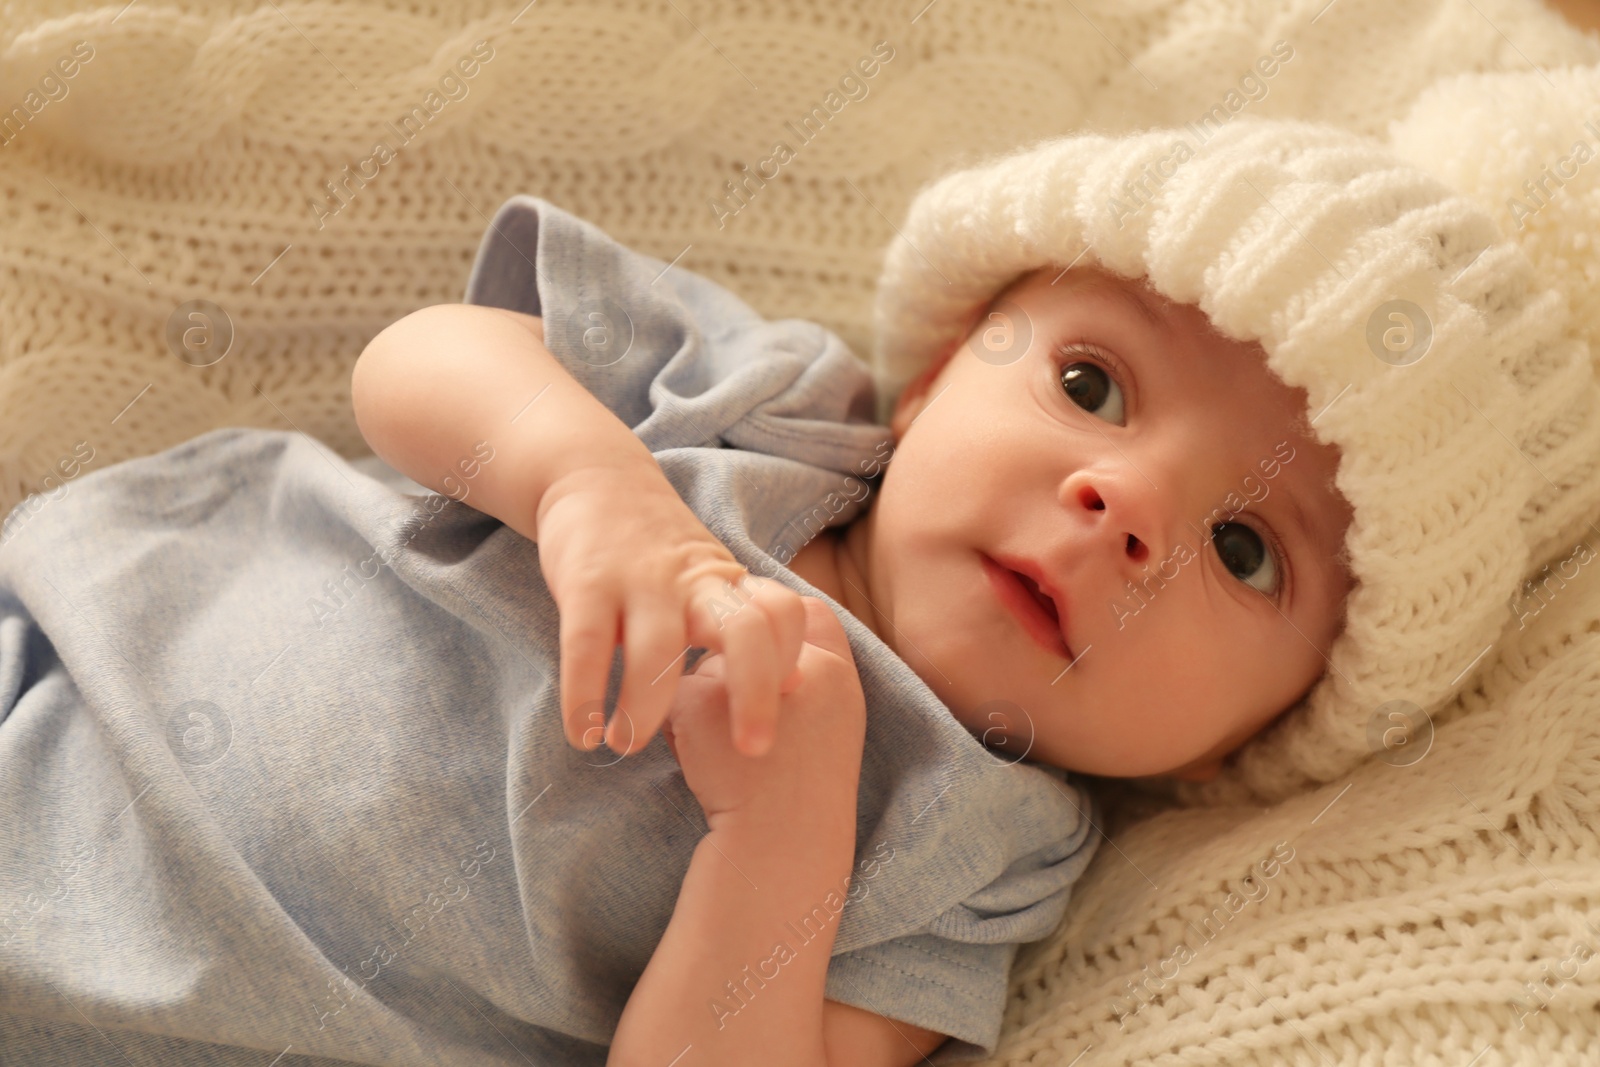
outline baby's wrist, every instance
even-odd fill
[[[574,493],[601,491],[635,501],[640,495],[660,491],[678,499],[677,493],[652,455],[647,450],[639,453],[620,451],[603,457],[592,457],[567,469],[549,481],[535,507],[533,524],[535,532],[549,510],[563,498]]]
[[[804,855],[817,860],[836,853],[853,854],[855,839],[856,793],[853,788],[847,792],[840,790],[819,790],[805,798],[786,797],[776,798],[764,793],[742,807],[717,812],[708,817],[708,839],[727,853],[754,854],[778,850],[797,857]]]

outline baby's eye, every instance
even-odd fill
[[[1273,553],[1255,530],[1241,523],[1225,522],[1214,525],[1212,529],[1213,542],[1224,565],[1233,575],[1269,597],[1276,597],[1278,590],[1278,568]],[[1260,585],[1251,577],[1256,575],[1262,576]]]
[[[1117,425],[1123,425],[1124,409],[1122,390],[1115,380],[1097,363],[1085,361],[1070,362],[1062,368],[1060,376],[1061,384],[1071,400],[1085,410]]]

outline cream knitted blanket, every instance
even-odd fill
[[[717,279],[767,315],[817,319],[865,355],[878,257],[917,185],[945,169],[1041,136],[1191,122],[1212,109],[1325,120],[1382,138],[1494,209],[1600,341],[1600,188],[1600,72],[1600,47],[1530,0],[1138,0],[1035,5],[997,0],[916,0],[792,12],[714,0],[639,6],[486,0],[437,9],[397,2],[178,4],[31,0],[4,5],[0,56],[0,507],[45,506],[79,474],[230,424],[300,429],[352,458],[366,452],[348,407],[350,365],[375,331],[418,305],[460,299],[471,255],[493,209],[511,193],[535,192],[596,223],[624,243]],[[998,1063],[1578,1064],[1600,1062],[1600,905],[1600,591],[1589,551],[1551,560],[1553,577],[1489,656],[1483,684],[1436,718],[1431,748],[1409,767],[1375,762],[1346,781],[1264,810],[1171,810],[1129,794],[1058,935],[1022,953]],[[1270,79],[1245,80],[1257,58],[1291,51]]]

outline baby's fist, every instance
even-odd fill
[[[662,733],[711,824],[728,819],[781,819],[807,805],[836,803],[856,795],[865,724],[864,697],[847,637],[836,614],[820,598],[802,597],[806,629],[797,671],[800,680],[782,695],[773,744],[761,755],[743,755],[733,742],[726,679],[729,660],[724,654],[706,654],[692,673],[684,676]]]

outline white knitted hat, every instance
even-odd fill
[[[1306,698],[1240,748],[1211,783],[1178,783],[1175,796],[1185,803],[1274,801],[1341,776],[1370,756],[1391,757],[1397,708],[1411,711],[1410,728],[1432,732],[1432,714],[1474,680],[1499,634],[1517,624],[1515,601],[1523,580],[1590,531],[1600,500],[1600,403],[1586,342],[1569,331],[1566,299],[1538,281],[1527,258],[1478,206],[1367,137],[1312,123],[1239,117],[1198,146],[1191,131],[1155,130],[1122,137],[1083,135],[1045,141],[942,178],[920,190],[886,256],[876,301],[873,367],[884,421],[905,384],[963,340],[994,294],[1035,268],[1093,262],[1125,278],[1143,277],[1169,300],[1197,305],[1224,336],[1260,343],[1277,378],[1306,392],[1314,437],[1342,451],[1335,485],[1354,509],[1344,548],[1357,583],[1324,674]]]

